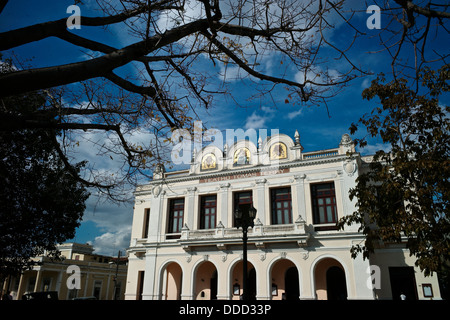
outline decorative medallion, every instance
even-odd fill
[[[345,160],[343,167],[345,171],[349,176],[353,176],[353,175],[356,171],[357,167],[356,163],[354,161],[347,159],[349,160]]]
[[[233,166],[235,166],[246,165],[250,163],[250,152],[248,148],[243,147],[243,148],[238,149],[234,154],[233,161]]]
[[[152,191],[155,198],[157,198],[161,192],[162,189],[161,186],[157,185],[159,186],[154,187]]]
[[[217,167],[217,161],[216,156],[212,153],[203,156],[201,163],[201,170],[207,170],[216,169]]]
[[[269,152],[270,156],[270,160],[282,159],[286,159],[287,157],[287,148],[285,144],[280,142],[273,144],[270,148]]]

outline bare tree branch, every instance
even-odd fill
[[[207,20],[203,19],[173,29],[164,33],[164,36],[156,35],[147,39],[112,52],[101,57],[81,62],[68,64],[55,67],[50,67],[20,71],[2,75],[0,77],[0,96],[19,94],[24,92],[77,82],[97,77],[103,76],[115,68],[122,66],[138,58],[176,41],[207,25]]]

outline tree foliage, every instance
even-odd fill
[[[416,258],[416,264],[427,274],[447,268],[450,257],[450,123],[449,115],[450,109],[441,99],[449,90],[449,64],[436,71],[425,69],[420,74],[420,91],[413,90],[406,79],[400,78],[387,83],[382,75],[372,82],[371,87],[363,91],[363,97],[368,100],[378,98],[381,105],[359,120],[359,124],[353,124],[350,130],[355,133],[360,125],[364,126],[369,136],[380,137],[385,144],[390,147],[390,151],[379,150],[374,156],[367,171],[357,178],[357,186],[350,191],[350,199],[356,199],[357,211],[339,221],[340,228],[354,223],[359,224],[359,229],[367,236],[364,245],[355,245],[352,249],[353,257],[362,251],[366,258],[376,247],[384,243],[406,242],[407,247]],[[364,138],[359,143],[365,145]]]
[[[55,245],[73,237],[82,217],[85,207],[85,201],[89,195],[84,187],[80,182],[73,178],[73,174],[66,169],[55,146],[55,138],[59,134],[52,129],[29,129],[0,132],[0,280],[8,275],[17,273],[33,264],[30,258],[55,249]],[[38,92],[0,99],[0,107],[4,110],[9,110],[13,107],[17,114],[35,111],[40,108],[44,108],[47,103],[46,95]],[[75,174],[79,174],[79,169],[84,164],[80,163],[74,166]]]

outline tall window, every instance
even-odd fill
[[[272,220],[272,224],[288,224],[292,223],[292,216],[291,193],[291,187],[286,187],[288,188],[283,188],[271,189],[271,198]]]
[[[212,195],[210,196],[202,196],[201,198],[200,217],[200,228],[203,229],[212,229],[216,227],[216,209],[217,197],[216,195]]]
[[[150,213],[150,209],[148,208],[147,207],[144,211],[143,228],[142,238],[148,238],[149,224]]]
[[[93,296],[94,296],[98,299],[96,300],[100,300],[100,296],[102,285],[102,281],[100,280],[95,280],[94,283]]]
[[[337,223],[337,216],[336,201],[334,183],[327,183],[317,184],[311,185],[312,204],[313,214],[313,220],[314,224],[318,224]]]
[[[144,283],[144,279],[145,271],[138,271],[138,277],[136,295],[136,300],[142,300],[142,296]]]
[[[241,209],[250,208],[252,204],[252,191],[245,191],[243,192],[238,192],[234,193],[234,199],[233,216],[234,217],[234,212],[239,206]],[[233,219],[234,222],[234,218]]]
[[[168,233],[180,233],[183,226],[184,206],[184,198],[180,198],[178,199],[170,199],[169,204],[169,216]]]

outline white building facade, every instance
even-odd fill
[[[254,228],[248,230],[248,287],[251,297],[258,300],[337,299],[398,299],[402,292],[409,299],[440,299],[437,277],[424,277],[402,245],[382,245],[369,260],[363,260],[362,256],[352,259],[349,251],[353,244],[361,243],[365,238],[358,232],[358,226],[348,227],[344,230],[337,230],[336,223],[342,216],[355,212],[355,202],[350,201],[348,193],[371,157],[361,157],[355,150],[353,142],[347,133],[343,135],[337,148],[304,153],[297,131],[294,138],[281,134],[266,138],[255,144],[248,140],[242,140],[222,150],[211,144],[194,154],[189,170],[166,173],[161,167],[154,174],[154,180],[136,190],[131,242],[128,252],[129,260],[125,299],[164,300],[168,299],[201,300],[217,299],[224,300],[238,300],[242,294],[242,230],[235,227],[233,214],[237,207],[254,206],[257,210]]]

